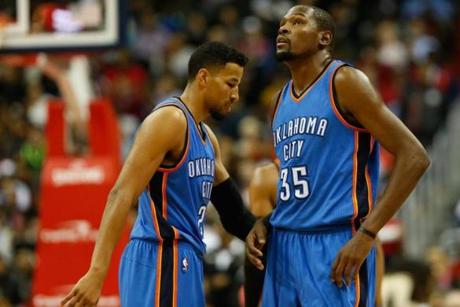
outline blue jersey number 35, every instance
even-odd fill
[[[281,201],[286,201],[290,199],[292,191],[295,197],[299,199],[303,199],[308,197],[310,193],[309,184],[306,178],[308,175],[307,166],[302,166],[300,167],[285,168],[280,170],[281,187],[279,197]],[[292,175],[292,186],[289,180]]]

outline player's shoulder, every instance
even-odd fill
[[[263,187],[267,186],[271,186],[272,182],[277,182],[278,178],[278,173],[279,171],[277,165],[272,161],[270,161],[258,166],[255,170],[253,176],[252,182],[251,182],[253,186]]]
[[[364,85],[370,83],[369,79],[365,73],[361,70],[353,66],[347,65],[342,65],[337,71],[334,78],[335,85],[339,87],[349,88],[350,87]]]
[[[267,162],[259,166],[255,169],[255,173],[260,176],[262,177],[271,176],[278,176],[278,168],[275,162],[269,161],[271,162]]]
[[[166,105],[155,110],[146,117],[142,122],[141,129],[152,131],[160,130],[160,131],[168,135],[168,131],[172,132],[177,133],[187,128],[187,122],[186,117],[183,111],[178,107],[174,105]]]
[[[172,105],[168,105],[162,106],[156,109],[151,113],[148,115],[144,121],[159,121],[167,123],[167,122],[180,124],[182,123],[186,124],[186,117],[184,111],[178,106],[171,104]]]

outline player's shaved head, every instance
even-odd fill
[[[304,5],[296,5],[290,9],[288,13],[302,13],[308,16],[312,16],[315,21],[317,28],[322,31],[327,31],[331,32],[332,36],[332,40],[330,46],[329,44],[329,49],[333,49],[336,30],[335,22],[332,16],[326,11],[320,8],[314,6]]]

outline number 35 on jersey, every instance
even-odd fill
[[[280,186],[279,199],[282,201],[287,201],[293,196],[299,199],[304,199],[308,197],[310,193],[309,184],[307,179],[308,171],[306,166],[299,166],[286,168],[281,169],[280,174],[281,188]]]

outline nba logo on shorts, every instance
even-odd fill
[[[188,270],[189,265],[187,257],[184,257],[182,260],[182,270],[183,272],[187,272]]]

